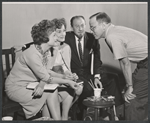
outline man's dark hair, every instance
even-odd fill
[[[71,27],[73,27],[73,21],[76,19],[82,18],[85,22],[85,18],[83,16],[79,15],[77,16],[73,16],[70,21]]]
[[[91,16],[90,16],[89,20],[90,19],[94,17],[96,17],[96,20],[101,23],[101,22],[110,23],[111,23],[111,20],[109,16],[104,12],[99,12],[95,14]]]

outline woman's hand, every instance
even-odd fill
[[[64,79],[73,80],[74,80],[73,76],[71,75],[64,75]]]
[[[66,75],[72,75],[72,72],[69,70],[68,70],[63,73]]]
[[[64,76],[65,74],[65,79],[68,79],[76,81],[78,79],[78,75],[77,77],[76,73],[72,73],[71,71],[67,70],[66,72],[65,70]]]
[[[77,74],[75,73],[71,74],[73,75],[74,81],[77,81],[78,77],[79,78]]]
[[[77,90],[79,86],[76,82],[69,80],[68,81],[68,85],[75,90]]]
[[[44,90],[45,82],[41,81],[40,82],[36,87],[34,90],[32,95],[33,97],[42,96]]]

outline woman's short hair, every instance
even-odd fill
[[[101,22],[110,23],[111,23],[111,20],[109,16],[104,12],[99,12],[95,14],[91,16],[90,15],[90,19],[94,17],[96,17],[96,20],[101,23]]]
[[[61,29],[63,25],[64,25],[64,26],[66,30],[66,25],[67,27],[66,22],[64,18],[57,19],[59,18],[56,18],[51,21],[55,24],[56,28],[57,29]],[[51,56],[53,56],[53,54],[54,48],[52,47],[50,48]],[[61,42],[60,45],[63,45],[63,42]]]
[[[64,18],[59,18],[61,19],[56,18],[51,21],[54,23],[55,23],[56,29],[61,29],[61,28],[64,24],[65,30],[66,28],[66,22]]]
[[[33,37],[34,44],[41,45],[43,43],[47,43],[49,40],[49,34],[50,34],[56,30],[56,28],[55,23],[49,20],[43,20],[37,24],[35,24],[32,28],[31,33],[32,39]]]

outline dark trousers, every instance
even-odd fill
[[[130,103],[125,102],[125,120],[143,120],[148,117],[148,58],[147,60],[143,62],[139,62],[137,65],[137,67],[132,75],[133,81],[133,94],[137,95],[135,96],[137,97],[132,100],[130,100]]]
[[[107,92],[107,95],[110,95],[115,96],[115,105],[117,106],[123,104],[124,101],[122,97],[121,91],[120,91],[116,76],[109,74],[103,73],[105,74],[101,75],[101,78],[103,79],[100,80],[102,83],[104,90],[103,88],[102,94],[103,96],[103,92]],[[86,106],[84,106],[82,102],[83,102],[83,100],[87,97],[93,96],[94,94],[94,92],[92,88],[89,84],[88,82],[91,78],[92,82],[94,78],[92,75],[85,75],[87,76],[83,75],[85,76],[79,76],[80,79],[84,81],[84,84],[83,91],[78,100],[78,106],[80,110],[79,119],[80,120],[82,120],[83,115],[82,117],[83,112],[86,108]]]

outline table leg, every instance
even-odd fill
[[[100,109],[99,108],[95,108],[95,120],[99,120],[100,118],[99,119],[100,115]]]
[[[97,110],[99,109],[95,108],[95,122],[97,119],[97,113],[98,111]]]
[[[98,107],[97,112],[97,116],[98,114],[97,120],[100,120],[100,109]]]

